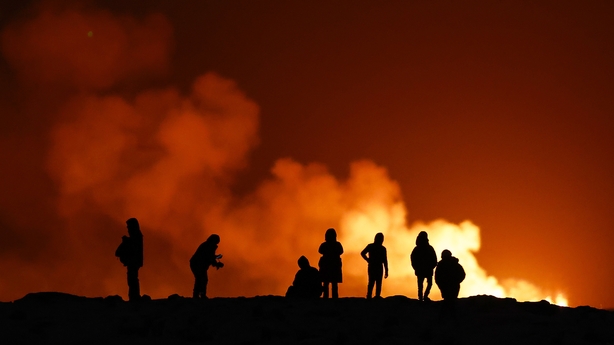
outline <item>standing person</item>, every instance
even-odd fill
[[[413,250],[410,256],[411,260],[411,264],[417,277],[418,291],[418,296],[420,301],[430,301],[428,296],[432,287],[433,270],[437,265],[437,256],[435,250],[429,243],[428,235],[425,231],[421,231],[416,238],[416,246]],[[427,281],[427,286],[423,295],[423,284],[425,278]]]
[[[338,283],[342,283],[342,263],[341,256],[344,252],[341,243],[337,241],[337,234],[334,228],[328,228],[325,234],[325,242],[322,243],[319,248],[319,253],[322,254],[318,264],[323,284],[323,298],[329,298],[329,285],[331,285],[332,298],[338,298]]]
[[[435,272],[435,281],[441,292],[444,303],[442,313],[444,315],[449,313],[453,315],[455,314],[455,306],[458,296],[460,288],[460,283],[465,279],[465,272],[463,268],[459,263],[458,258],[452,256],[452,253],[446,249],[441,253],[441,260],[437,265]]]
[[[211,234],[208,239],[199,246],[190,260],[190,267],[195,279],[193,294],[193,298],[200,298],[207,299],[206,292],[208,281],[208,276],[207,272],[210,266],[213,266],[219,269],[223,267],[223,263],[219,262],[216,254],[216,250],[220,241],[220,237],[216,234]]]
[[[131,218],[126,221],[128,233],[129,236],[122,236],[122,242],[118,247],[115,254],[123,265],[127,267],[127,273],[128,293],[129,301],[136,301],[140,299],[140,286],[138,276],[138,271],[143,265],[143,238],[137,218]]]
[[[368,244],[361,253],[361,255],[368,263],[368,290],[366,298],[371,300],[374,284],[376,289],[375,298],[381,298],[382,276],[387,279],[388,275],[388,270],[387,249],[383,246],[384,238],[383,233],[377,233],[374,238],[374,243]],[[382,266],[385,270],[385,274],[382,268]]]

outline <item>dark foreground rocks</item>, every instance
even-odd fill
[[[275,296],[267,296],[248,298],[215,298],[208,300],[194,300],[175,295],[159,300],[146,299],[136,304],[123,301],[119,296],[89,298],[54,292],[30,294],[19,300],[8,303],[0,303],[0,344],[614,344],[614,312],[587,307],[569,308],[560,307],[544,302],[517,302],[513,299],[501,299],[488,296],[475,296],[459,300],[455,316],[441,314],[442,302],[423,303],[400,295],[378,300],[368,300],[360,298],[343,298],[336,300],[297,301]]]

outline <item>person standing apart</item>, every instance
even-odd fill
[[[360,255],[368,262],[368,289],[366,298],[371,300],[374,286],[375,284],[375,298],[381,298],[382,278],[388,278],[388,270],[387,249],[383,246],[384,238],[383,233],[377,233],[374,238],[374,242],[367,245]]]
[[[344,251],[341,243],[337,241],[337,234],[334,228],[328,228],[325,234],[325,241],[320,246],[318,251],[322,255],[318,263],[320,274],[323,284],[323,298],[329,298],[329,285],[331,286],[332,298],[338,298],[338,283],[342,283],[342,263],[341,256]]]
[[[433,270],[437,265],[437,256],[435,250],[429,243],[428,235],[425,231],[421,231],[416,239],[416,246],[413,250],[410,256],[411,260],[411,264],[417,277],[418,291],[418,296],[420,301],[430,301],[428,296],[432,287]],[[425,278],[428,283],[423,295],[423,285]]]
[[[197,299],[198,298],[207,299],[206,290],[207,292],[208,277],[207,271],[211,265],[217,268],[221,268],[225,265],[218,261],[218,256],[216,255],[216,251],[220,242],[220,238],[218,234],[213,234],[208,237],[208,239],[199,246],[190,260],[190,268],[194,276],[195,280],[193,291],[193,298]]]
[[[123,265],[127,268],[127,273],[128,293],[129,301],[136,301],[140,299],[140,285],[138,277],[138,271],[143,265],[143,236],[141,232],[138,220],[135,218],[131,218],[126,221],[127,226],[128,236],[122,236],[122,242],[118,247],[115,254]]]

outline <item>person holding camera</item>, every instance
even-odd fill
[[[206,293],[208,281],[208,274],[207,272],[210,266],[214,266],[218,269],[224,267],[223,263],[217,260],[222,257],[216,253],[220,239],[218,234],[211,234],[207,240],[200,245],[190,260],[190,267],[195,279],[193,294],[193,298],[198,299],[198,298],[207,299]]]

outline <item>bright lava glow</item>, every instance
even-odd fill
[[[468,220],[458,224],[453,224],[440,219],[427,224],[417,222],[408,228],[405,224],[405,209],[401,202],[387,207],[380,202],[362,204],[359,212],[351,212],[345,215],[342,224],[342,242],[346,250],[344,269],[345,274],[361,276],[365,274],[363,267],[356,257],[365,244],[372,242],[374,233],[381,232],[386,236],[384,244],[387,248],[390,271],[390,277],[383,283],[385,295],[402,295],[417,296],[416,278],[410,263],[409,254],[415,245],[415,239],[420,231],[427,231],[430,243],[435,249],[439,256],[442,250],[449,249],[460,261],[466,272],[466,278],[461,285],[460,298],[475,295],[490,295],[501,298],[511,297],[521,301],[535,301],[544,300],[562,306],[568,306],[567,298],[561,293],[552,294],[545,291],[531,283],[521,279],[510,279],[500,282],[494,277],[488,275],[484,269],[480,267],[474,254],[480,250],[480,229]],[[439,291],[433,282],[434,286],[430,294],[436,298],[440,298]]]

